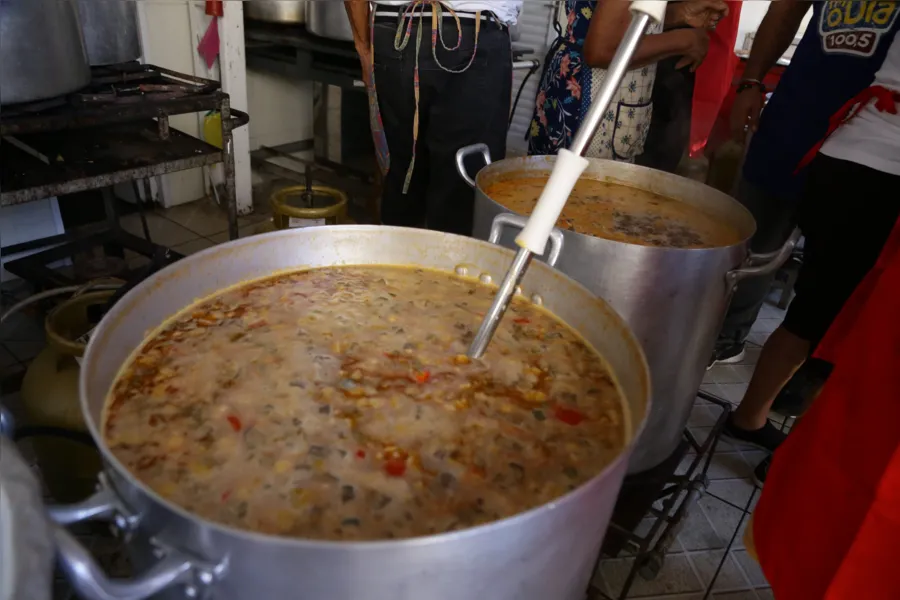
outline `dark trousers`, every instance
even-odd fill
[[[798,208],[797,221],[805,237],[804,256],[795,286],[795,296],[785,316],[783,327],[795,335],[816,345],[823,337],[855,289],[875,264],[900,214],[900,177],[853,162],[819,154],[809,166],[805,189]]]
[[[690,142],[690,135],[695,74],[687,68],[674,69],[681,57],[672,57],[658,62],[656,66],[656,76],[652,95],[653,113],[643,153],[634,160],[639,165],[674,173],[687,150]]]
[[[426,228],[465,235],[472,234],[474,193],[457,172],[455,153],[462,147],[479,142],[488,144],[493,161],[504,158],[512,88],[512,56],[508,30],[489,20],[482,20],[476,56],[468,69],[461,73],[451,73],[442,69],[434,60],[431,41],[431,16],[424,19],[419,60],[419,130],[415,150],[415,165],[406,195],[402,190],[413,155],[413,127],[415,111],[415,50],[418,19],[413,22],[411,37],[404,51],[395,50],[394,42],[398,24],[394,18],[377,17],[374,30],[375,85],[390,156],[390,168],[385,178],[381,209],[382,224]],[[463,69],[474,52],[475,28],[474,19],[462,19],[462,38],[459,49],[447,51],[438,39],[436,52],[441,65],[452,70]],[[456,46],[457,30],[453,19],[443,19],[444,40],[448,47]],[[479,155],[466,165],[472,175],[485,165]]]
[[[751,242],[752,251],[763,253],[777,250],[786,240],[795,225],[799,225],[805,238],[803,263],[795,287],[796,294],[783,321],[784,328],[800,338],[817,345],[855,288],[875,263],[900,213],[900,200],[894,192],[900,178],[859,164],[819,154],[809,166],[804,190],[798,203],[768,194],[743,181],[739,184],[738,200],[751,211],[757,223],[757,231]],[[719,344],[744,342],[771,287],[774,275],[743,280],[736,290],[719,337]]]

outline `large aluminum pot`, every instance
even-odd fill
[[[141,57],[141,49],[136,2],[132,0],[78,0],[77,4],[89,62],[91,66],[109,65],[134,61]]]
[[[308,0],[248,0],[244,5],[245,17],[249,19],[273,23],[292,24],[300,24],[306,22]]]
[[[308,31],[318,36],[343,41],[353,41],[353,32],[343,2],[339,0],[313,0],[308,4],[307,25]]]
[[[73,0],[0,0],[0,105],[37,101],[67,94],[86,86],[90,81],[90,71],[76,8]]]
[[[632,443],[601,474],[559,500],[513,517],[460,532],[395,541],[333,542],[292,539],[250,533],[207,522],[171,504],[132,477],[106,447],[100,434],[101,411],[107,394],[124,360],[143,340],[147,332],[193,301],[230,285],[287,269],[345,264],[417,265],[481,276],[502,277],[514,255],[508,250],[487,242],[432,231],[372,226],[328,226],[286,230],[230,242],[183,259],[135,287],[106,315],[92,337],[83,361],[79,390],[84,417],[105,458],[107,485],[87,502],[50,511],[58,523],[69,523],[91,517],[112,518],[140,541],[150,538],[157,551],[154,565],[135,581],[108,580],[97,568],[89,556],[61,526],[55,529],[60,562],[81,597],[90,600],[115,597],[137,600],[169,588],[168,598],[185,598],[185,593],[218,600],[274,599],[315,600],[452,600],[482,598],[493,600],[582,600],[626,467]],[[522,282],[523,293],[543,304],[581,333],[607,360],[621,385],[627,405],[629,439],[638,435],[648,408],[649,375],[639,344],[616,313],[582,286],[546,264],[535,263]],[[497,222],[498,235],[508,218]],[[562,237],[554,241],[557,254]]]
[[[628,473],[642,472],[657,466],[672,454],[680,443],[736,283],[743,278],[773,272],[788,258],[800,235],[798,230],[778,252],[764,256],[749,255],[749,241],[755,231],[755,222],[748,210],[726,194],[698,182],[667,173],[622,162],[592,159],[583,177],[616,182],[661,194],[699,207],[737,229],[741,240],[732,246],[703,249],[658,248],[614,241],[564,230],[566,250],[557,267],[612,305],[636,334],[648,360],[654,393],[653,408],[643,435],[632,456]],[[483,190],[494,181],[524,176],[549,176],[556,157],[536,156],[503,160],[492,164],[486,145],[480,144],[461,149],[456,157],[460,173],[476,190],[473,236],[486,240],[494,217],[510,211],[487,196]],[[481,152],[489,166],[479,171],[474,181],[465,172],[464,157]],[[516,248],[513,234],[502,237],[501,245]]]

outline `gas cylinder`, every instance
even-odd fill
[[[272,209],[274,227],[280,229],[326,225],[345,224],[349,222],[347,216],[348,198],[346,194],[336,188],[312,185],[311,175],[307,172],[306,185],[284,187],[274,192],[270,198]]]
[[[50,312],[45,320],[46,347],[33,359],[24,376],[21,391],[23,418],[20,424],[24,431],[33,431],[31,442],[48,491],[56,502],[69,502],[83,499],[93,492],[101,465],[100,455],[96,448],[86,441],[90,439],[81,411],[78,392],[79,362],[87,343],[80,339],[96,325],[89,316],[89,307],[105,305],[115,291],[96,291],[75,296],[61,303]]]

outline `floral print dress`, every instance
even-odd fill
[[[565,0],[567,23],[565,32],[561,31],[548,52],[536,99],[535,111],[528,133],[529,155],[554,155],[561,148],[568,148],[579,128],[606,74],[606,69],[591,68],[583,60],[583,46],[597,0]],[[649,65],[626,73],[619,90],[612,100],[607,113],[586,152],[586,156],[631,162],[642,153],[652,117],[651,99],[656,69],[655,65]],[[652,24],[646,33],[661,33],[662,24]]]

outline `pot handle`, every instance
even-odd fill
[[[476,143],[459,149],[456,154],[456,162],[458,173],[472,188],[476,188],[476,183],[473,178],[469,176],[464,163],[464,159],[468,156],[480,152],[487,166],[492,163],[489,147],[483,143]]]
[[[774,272],[786,262],[793,252],[801,236],[800,228],[795,228],[787,240],[780,249],[774,252],[762,254],[751,254],[748,258],[749,265],[729,271],[727,275],[729,282],[733,285],[746,278],[766,275]]]
[[[64,528],[58,525],[54,529],[54,541],[56,546],[59,566],[79,597],[89,600],[144,600],[172,586],[179,584],[192,585],[194,581],[194,563],[188,557],[176,552],[170,553],[143,574],[131,580],[111,580],[102,570],[87,550]]]
[[[46,508],[51,520],[60,525],[68,525],[91,520],[103,520],[114,519],[119,507],[118,500],[114,493],[105,485],[101,485],[97,492],[85,500],[71,504],[61,505],[51,505]]]
[[[184,585],[184,596],[190,598],[201,597],[201,589],[216,580],[224,573],[226,562],[215,565],[200,560],[182,551],[170,548],[151,540],[155,547],[159,562],[139,576],[129,579],[111,579],[103,571],[86,548],[62,526],[89,520],[110,520],[127,533],[136,525],[137,518],[126,515],[118,498],[112,490],[101,481],[100,490],[89,498],[73,505],[48,507],[48,514],[56,524],[53,531],[58,564],[78,596],[87,600],[144,600],[176,585]]]
[[[507,226],[523,229],[528,222],[527,218],[517,215],[509,213],[501,213],[495,217],[492,223],[489,239],[491,243],[497,244],[502,234],[504,227]],[[554,267],[563,249],[564,239],[563,232],[556,228],[553,228],[550,233],[550,249],[547,255],[546,263],[551,267]]]

